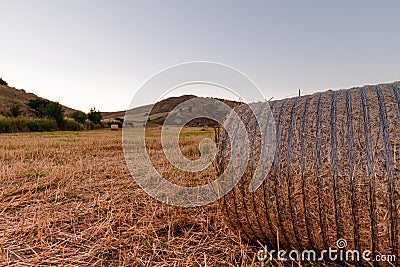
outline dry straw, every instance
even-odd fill
[[[251,157],[245,173],[233,190],[220,201],[230,227],[241,232],[248,240],[286,248],[323,250],[329,247],[336,248],[336,241],[340,238],[346,239],[348,243],[347,249],[370,250],[377,254],[395,254],[399,259],[400,175],[399,153],[400,139],[400,83],[393,83],[327,92],[270,102],[276,125],[276,148],[274,161],[263,184],[253,194],[248,191],[249,184],[262,150],[261,137],[255,118],[248,106],[244,105],[238,108],[248,129],[248,136],[251,147]],[[230,142],[223,131],[219,139],[218,170],[222,172],[230,157]]]

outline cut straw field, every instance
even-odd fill
[[[224,225],[221,212],[215,203],[201,208],[182,209],[165,205],[152,199],[136,185],[126,166],[121,145],[121,132],[100,131],[73,133],[60,132],[52,133],[0,135],[0,266],[35,266],[44,265],[61,266],[248,266],[255,262],[257,248],[244,243]],[[200,131],[196,129],[184,129],[188,132],[182,136],[183,153],[188,157],[196,157],[198,142],[207,135],[214,136],[212,131]],[[154,129],[148,136],[152,158],[158,157],[157,166],[163,174],[170,173],[169,177],[182,177],[169,168],[162,156],[158,156],[160,143],[158,129]],[[200,180],[201,177],[187,176],[188,182]]]

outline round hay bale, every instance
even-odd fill
[[[369,250],[376,254],[394,255],[399,259],[400,176],[400,83],[395,83],[327,92],[270,102],[276,124],[276,147],[274,159],[271,169],[266,172],[263,184],[254,192],[250,192],[248,188],[262,150],[260,131],[250,108],[244,104],[235,110],[247,126],[250,158],[244,174],[232,191],[220,200],[220,204],[226,215],[226,221],[231,228],[240,232],[242,237],[251,241],[295,250],[312,249],[319,251],[336,247],[337,240],[342,238],[348,241],[346,249]],[[221,131],[218,142],[217,168],[220,175],[229,161],[231,146],[240,146],[241,140],[232,145],[225,131]]]
[[[114,131],[118,131],[119,129],[119,125],[117,124],[111,124],[110,127],[111,130]]]

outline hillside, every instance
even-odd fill
[[[152,109],[149,116],[148,125],[162,125],[168,115],[175,107],[184,102],[193,98],[198,97],[194,95],[184,95],[177,97],[171,97],[160,101],[155,104]],[[136,123],[142,124],[146,121],[147,113],[146,113],[151,105],[146,105],[134,108],[133,107],[131,114],[133,117],[129,118]],[[102,114],[104,119],[124,118],[125,114],[125,111],[120,111],[118,112],[103,112]],[[233,107],[239,104],[238,102],[229,100],[219,99],[221,101],[228,105],[228,106]],[[195,125],[200,124],[212,124],[209,120],[201,119],[197,119],[193,124]]]
[[[192,98],[193,98],[197,97],[193,95],[182,95],[184,96],[176,97],[171,97],[158,102],[153,106],[152,110],[150,115],[156,115],[156,116],[161,113],[170,112],[175,107],[181,103]],[[103,118],[106,119],[118,118],[122,118],[126,115],[125,114],[126,111],[120,111],[116,112],[102,112]],[[151,106],[151,104],[147,105],[146,105],[134,108],[132,110],[133,113],[138,115],[140,114],[144,114]]]
[[[34,117],[34,112],[27,104],[29,100],[34,99],[44,99],[32,93],[28,93],[24,90],[6,86],[4,85],[0,85],[0,115],[6,116],[9,115],[10,109],[14,103],[20,105],[21,115],[27,117]],[[63,106],[66,115],[68,115],[77,110],[73,109],[65,106]]]
[[[18,104],[20,106],[21,116],[28,117],[35,117],[35,112],[26,104],[33,99],[46,99],[31,93],[29,93],[22,89],[18,89],[0,84],[0,116],[10,116],[10,109],[14,104]],[[161,125],[170,112],[178,105],[190,99],[198,97],[194,95],[185,95],[177,97],[172,97],[159,101],[154,105],[149,117],[148,125]],[[146,120],[148,108],[152,105],[144,105],[133,109],[134,121],[135,121],[141,124]],[[117,111],[115,112],[102,112],[103,119],[107,119],[124,118],[125,114],[125,111]],[[220,99],[218,99],[232,107],[236,106],[238,102]],[[65,111],[65,115],[69,115],[76,110],[62,105]],[[206,121],[199,121],[194,124],[210,124]]]

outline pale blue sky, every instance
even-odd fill
[[[25,0],[0,0],[0,74],[9,84],[77,109],[87,111],[93,106],[103,111],[123,110],[128,106],[135,92],[144,81],[164,68],[180,63],[197,60],[218,62],[229,65],[242,71],[256,82],[267,97],[280,98],[296,94],[300,87],[304,93],[368,84],[400,80],[400,22],[399,17],[400,1],[337,0],[291,1],[153,1]]]

